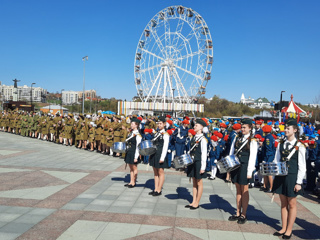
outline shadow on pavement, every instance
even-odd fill
[[[316,224],[308,222],[305,220],[297,217],[295,223],[304,229],[302,230],[293,230],[293,234],[298,237],[302,239],[319,239],[320,237],[320,226]]]
[[[111,178],[112,181],[120,181],[124,183],[125,184],[130,182],[130,174],[127,174],[124,178],[118,177]],[[138,180],[137,178],[137,182],[135,186],[136,187],[145,187],[146,185],[148,183],[144,184],[138,184]],[[146,181],[148,182],[150,180]]]
[[[193,198],[188,189],[184,187],[178,187],[176,190],[177,194],[169,194],[165,195],[165,197],[171,200],[179,199],[183,199],[189,201],[191,203],[193,199]]]
[[[145,188],[149,188],[150,190],[154,190],[154,179],[149,179],[145,182],[144,186]]]
[[[124,178],[118,177],[111,178],[112,181],[121,181],[125,183],[129,183],[130,181],[130,174],[127,174]]]

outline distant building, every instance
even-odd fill
[[[240,101],[240,103],[244,104],[252,108],[272,108],[274,104],[275,103],[270,102],[267,98],[263,97],[264,98],[260,97],[258,99],[254,100],[254,99],[250,97],[247,100],[245,97],[243,93],[242,93]]]
[[[251,107],[258,108],[271,108],[273,107],[268,99],[264,97],[262,99],[261,97],[255,100],[253,106]]]
[[[254,103],[254,99],[249,96],[249,98],[247,99],[245,98],[244,93],[242,93],[240,101],[240,103],[247,105],[255,104]]]
[[[74,91],[70,90],[72,91],[62,91],[62,98],[63,104],[70,104],[77,103],[75,104],[82,102],[83,91]],[[86,90],[85,93],[85,100],[96,100],[96,90]]]
[[[85,100],[89,100],[91,99],[96,98],[96,90],[85,90]],[[78,95],[79,99],[82,99],[83,93],[83,91],[78,91]]]
[[[67,105],[76,103],[76,105],[79,101],[79,96],[77,91],[62,91],[62,104],[63,104]]]
[[[306,104],[306,106],[316,108],[320,108],[320,104]]]
[[[31,87],[26,85],[22,86],[17,86],[17,88],[14,88],[14,84],[9,86],[0,83],[0,94],[1,92],[0,100],[5,101],[15,100],[18,101],[31,101]],[[47,93],[47,90],[40,87],[32,87],[32,101],[35,102],[43,102]]]
[[[50,113],[56,115],[54,114],[59,113],[61,115],[68,114],[68,109],[63,107],[59,105],[48,105],[48,106],[40,108],[40,112],[41,111],[44,113]]]

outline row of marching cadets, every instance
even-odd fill
[[[229,221],[236,221],[240,224],[244,224],[247,220],[246,214],[249,202],[249,184],[256,169],[257,159],[261,166],[259,170],[264,179],[265,187],[270,192],[279,194],[281,203],[281,210],[282,228],[273,234],[287,240],[291,237],[297,209],[296,204],[296,196],[303,193],[302,185],[306,170],[306,147],[299,139],[299,127],[296,119],[288,119],[284,127],[284,136],[275,141],[271,125],[265,124],[262,128],[254,129],[252,119],[243,119],[241,123],[237,123],[232,126],[232,132],[224,136],[221,131],[208,131],[208,121],[204,118],[195,120],[193,129],[188,129],[188,122],[184,120],[181,126],[175,127],[164,117],[159,117],[157,121],[157,130],[147,131],[153,138],[151,142],[157,147],[149,156],[149,164],[153,167],[154,177],[154,189],[149,194],[153,196],[160,196],[165,179],[164,169],[169,167],[170,145],[174,145],[174,150],[181,155],[174,158],[178,160],[181,156],[186,168],[186,175],[192,179],[193,185],[193,201],[184,207],[194,210],[198,209],[203,189],[203,179],[207,177],[206,170],[208,164],[211,169],[211,179],[215,177],[218,165],[222,170],[222,159],[227,159],[238,163],[229,170],[230,178],[236,187],[236,203],[237,207],[236,214],[229,217]],[[132,119],[138,124],[132,124],[132,133],[137,132],[135,143],[130,145],[127,152],[132,152],[129,157],[125,156],[125,161],[130,165],[140,163],[136,158],[141,150],[138,146],[138,142],[142,139],[138,132],[137,127],[140,120]],[[130,167],[131,182],[125,186],[134,187],[138,168]],[[258,138],[261,133],[265,139]],[[277,167],[276,172],[272,167]],[[129,134],[128,138],[133,136]],[[184,161],[186,157],[190,158]]]

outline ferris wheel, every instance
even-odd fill
[[[170,6],[157,13],[148,23],[143,31],[138,43],[135,56],[134,69],[135,83],[139,96],[143,102],[159,102],[192,103],[198,98],[205,94],[207,84],[211,77],[211,72],[213,60],[213,46],[210,31],[205,21],[197,12],[192,9],[181,6]]]

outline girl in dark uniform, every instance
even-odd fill
[[[289,118],[286,123],[285,132],[287,140],[278,144],[274,161],[277,162],[282,162],[287,161],[288,175],[284,176],[277,176],[275,177],[272,191],[279,194],[281,203],[281,209],[282,229],[274,233],[275,236],[282,236],[283,239],[290,239],[292,234],[292,228],[295,221],[297,212],[296,199],[297,195],[302,194],[302,190],[301,186],[306,170],[306,162],[305,158],[306,154],[306,149],[304,145],[297,141],[299,134],[297,123],[296,119]],[[292,151],[293,155],[288,158]]]
[[[142,138],[139,132],[138,127],[141,121],[137,118],[133,118],[132,120],[131,118],[131,128],[132,130],[127,139],[126,138],[127,149],[124,160],[128,165],[129,163],[130,173],[130,183],[123,185],[129,188],[131,188],[135,187],[138,172],[137,165],[139,162],[140,164],[139,151],[138,146],[140,143]]]
[[[193,184],[193,200],[191,204],[184,206],[192,210],[199,209],[199,204],[203,191],[203,181],[202,179],[208,177],[205,171],[206,167],[207,153],[207,148],[208,142],[203,133],[203,128],[208,125],[205,119],[197,119],[194,128],[196,135],[192,138],[190,146],[190,154],[193,159],[194,163],[187,167],[187,176],[192,178]]]
[[[236,214],[229,217],[228,221],[236,221],[240,224],[244,224],[247,220],[246,216],[246,212],[248,207],[249,199],[248,185],[249,181],[252,177],[252,174],[254,170],[257,156],[258,146],[257,142],[253,139],[251,139],[252,131],[252,119],[243,119],[241,127],[241,133],[239,137],[237,136],[232,143],[230,151],[230,155],[235,155],[238,157],[241,164],[240,167],[231,172],[231,178],[232,182],[236,184],[236,198],[237,210]]]
[[[160,116],[157,123],[159,131],[155,133],[154,138],[154,143],[157,147],[157,149],[155,153],[150,156],[149,164],[153,167],[154,175],[154,180],[155,186],[154,191],[150,192],[149,195],[156,196],[160,196],[162,193],[162,187],[165,181],[164,168],[168,168],[168,161],[167,156],[169,141],[169,134],[165,131],[165,127],[166,121],[164,116]]]

